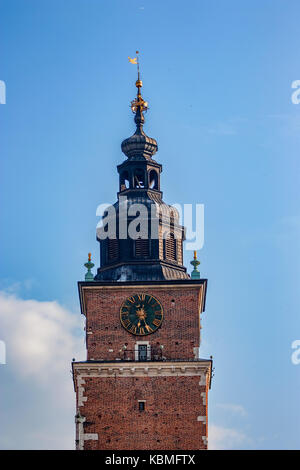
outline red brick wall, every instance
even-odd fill
[[[157,286],[147,286],[147,288],[135,287],[117,288],[94,288],[85,290],[84,297],[87,320],[86,324],[87,338],[88,359],[101,360],[114,360],[120,356],[119,350],[126,344],[128,350],[134,350],[135,341],[149,341],[153,347],[164,346],[164,354],[169,358],[175,358],[185,359],[194,357],[193,347],[199,347],[199,331],[200,326],[199,311],[199,291],[201,287],[197,286],[182,287],[178,286],[165,288]],[[162,304],[164,311],[164,319],[161,327],[152,334],[144,336],[136,336],[129,333],[121,326],[119,313],[122,303],[128,296],[142,292],[148,293],[155,296]],[[113,352],[108,351],[113,348]]]
[[[200,377],[196,376],[169,377],[111,377],[107,378],[85,377],[84,395],[88,399],[80,409],[81,415],[85,416],[84,433],[98,433],[98,440],[87,440],[84,445],[84,449],[143,450],[194,450],[207,448],[201,437],[206,435],[206,424],[197,420],[197,416],[206,416],[206,407],[203,403],[202,392],[208,392],[207,386],[199,384]],[[145,411],[138,411],[138,400],[146,400]]]

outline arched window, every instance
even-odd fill
[[[144,188],[145,186],[145,173],[143,169],[136,169],[134,173],[134,187],[137,188]]]
[[[135,241],[135,257],[142,258],[150,257],[149,256],[149,239],[145,239],[139,238]]]
[[[149,187],[150,189],[154,189],[158,190],[158,175],[156,171],[155,170],[151,170],[149,173]]]
[[[165,259],[169,260],[176,261],[177,257],[176,248],[176,240],[174,236],[174,233],[170,233],[167,239],[166,237],[164,241],[165,249]]]
[[[130,185],[129,180],[129,175],[128,171],[123,171],[120,177],[120,190],[122,191],[128,189]]]

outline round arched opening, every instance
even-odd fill
[[[134,173],[134,187],[137,188],[145,188],[145,173],[143,169],[136,169]]]
[[[124,190],[129,189],[130,185],[129,179],[129,175],[128,171],[123,171],[120,177],[120,190],[122,191]]]
[[[158,190],[158,175],[156,171],[155,170],[151,170],[149,173],[149,187],[150,189],[154,189]]]

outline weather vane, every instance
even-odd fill
[[[147,111],[148,107],[148,102],[146,101],[142,98],[140,90],[143,84],[142,85],[142,80],[140,79],[139,58],[138,53],[139,55],[139,51],[136,51],[137,56],[133,58],[132,58],[128,56],[128,59],[130,63],[137,65],[138,77],[137,81],[136,82],[136,86],[138,89],[137,94],[137,98],[136,98],[132,101],[131,102],[131,108],[133,112],[133,113],[137,113],[138,109],[141,112]]]

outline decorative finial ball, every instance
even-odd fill
[[[136,82],[136,86],[137,88],[141,88],[143,86],[142,81],[143,80],[137,80]]]

